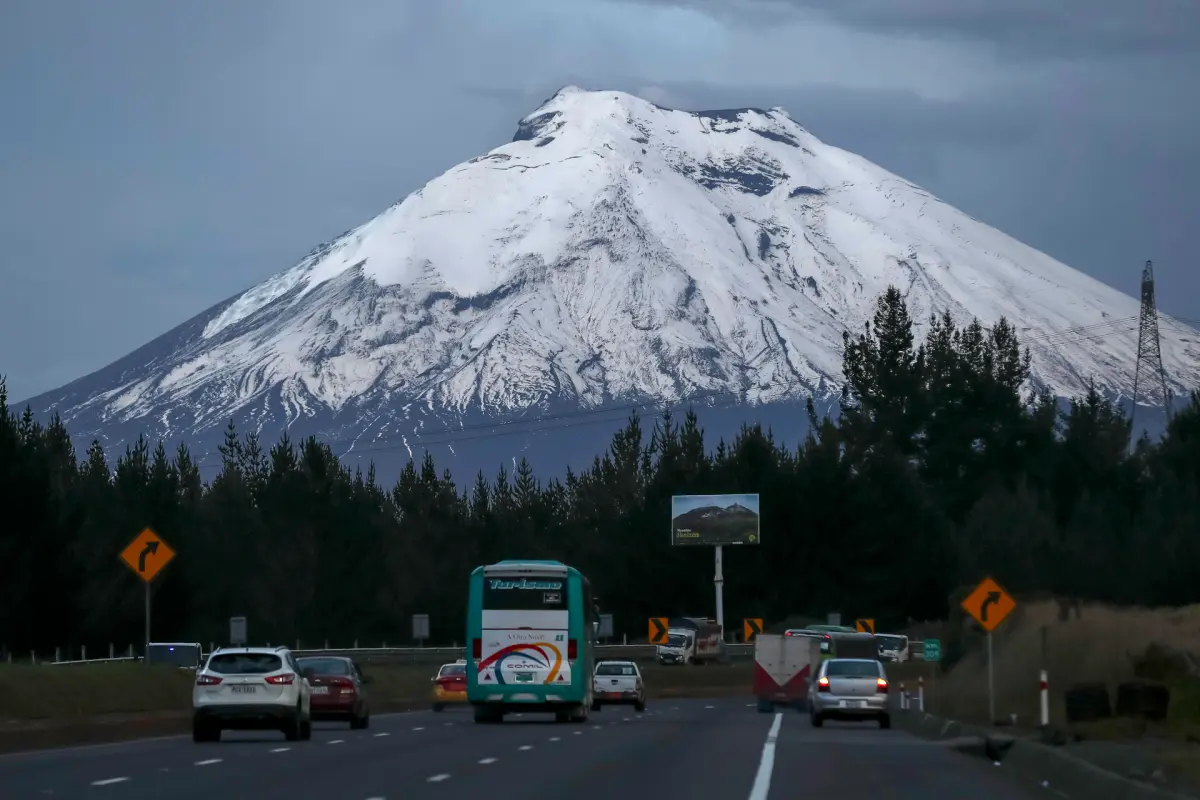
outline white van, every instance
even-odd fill
[[[910,660],[909,640],[907,636],[896,634],[877,634],[875,638],[879,646],[879,657],[880,661],[903,662]]]

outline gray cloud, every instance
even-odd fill
[[[638,3],[459,0],[443,3],[362,0],[345,5],[312,0],[215,0],[195,6],[131,0],[112,7],[84,1],[8,0],[0,33],[0,99],[7,123],[0,131],[0,366],[15,397],[30,396],[104,365],[203,309],[292,264],[313,245],[369,218],[452,165],[509,140],[519,119],[564,83],[623,89],[683,108],[781,105],[820,138],[869,158],[1022,240],[1129,292],[1144,258],[1159,261],[1165,308],[1200,318],[1200,281],[1186,234],[1199,212],[1200,153],[1192,133],[1200,122],[1190,75],[1200,74],[1197,53],[1177,44],[1162,55],[1125,49],[1121,58],[1033,59],[934,41],[935,19],[919,44],[879,38],[880,24],[855,20],[871,3],[848,1],[843,12],[763,5],[733,22],[694,3],[681,10]]]
[[[1190,0],[1156,0],[1146,3],[1112,0],[636,0],[652,5],[698,8],[715,15],[756,24],[766,19],[786,22],[789,12],[809,12],[846,26],[879,33],[908,35],[925,38],[953,38],[994,44],[1026,56],[1032,54],[1062,58],[1090,55],[1107,58],[1132,54],[1196,53],[1200,46],[1200,4]]]

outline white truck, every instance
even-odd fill
[[[757,707],[760,712],[771,712],[780,704],[790,705],[801,711],[806,711],[808,706],[810,683],[821,662],[821,639],[808,636],[784,636],[769,634],[760,634],[755,637],[755,661],[752,690],[757,700]]]
[[[657,645],[656,653],[659,664],[702,664],[720,659],[725,652],[720,628],[715,621],[702,618],[680,618],[670,622],[667,633],[667,643]]]

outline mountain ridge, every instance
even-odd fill
[[[1061,396],[1079,393],[1091,379],[1114,397],[1128,394],[1136,345],[1137,301],[1000,233],[867,160],[819,141],[781,109],[672,110],[623,93],[565,86],[520,121],[512,141],[451,168],[369,221],[317,246],[294,266],[212,307],[105,368],[28,401],[38,413],[59,412],[80,438],[100,437],[119,446],[137,431],[169,439],[211,441],[233,418],[243,430],[297,430],[352,443],[342,455],[375,441],[400,438],[411,456],[436,433],[486,427],[500,419],[641,402],[674,405],[715,392],[755,406],[834,401],[839,390],[841,332],[861,330],[875,297],[890,283],[902,287],[920,329],[928,315],[948,310],[960,321],[1009,319],[1034,350],[1034,379]],[[1200,384],[1200,335],[1165,318],[1164,360],[1176,390]],[[1062,334],[1073,329],[1109,334],[1083,347]]]

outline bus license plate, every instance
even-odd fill
[[[517,682],[532,682],[533,678],[533,673],[519,673],[515,675]]]

